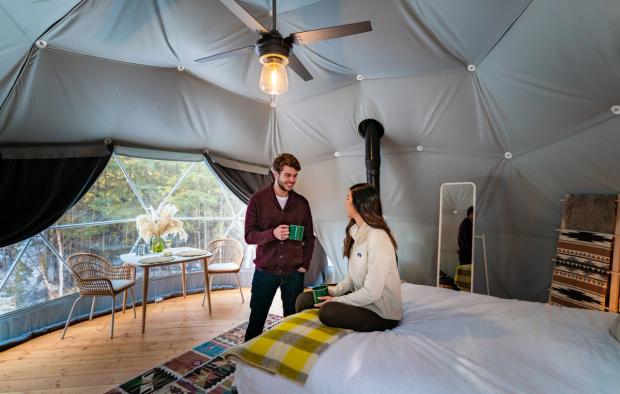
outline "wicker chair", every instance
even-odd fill
[[[64,338],[66,332],[74,309],[79,300],[84,297],[93,296],[90,315],[90,320],[92,320],[96,296],[111,296],[113,301],[112,314],[111,334],[110,338],[113,338],[114,326],[114,320],[116,305],[116,295],[124,292],[123,301],[123,313],[125,310],[126,293],[129,288],[131,296],[134,318],[136,317],[133,288],[135,281],[136,274],[135,267],[131,266],[113,266],[105,259],[96,255],[88,253],[78,253],[70,256],[67,260],[68,265],[71,270],[79,295],[72,307],[63,332],[61,338]]]
[[[206,249],[214,255],[209,259],[208,272],[210,276],[209,284],[208,285],[210,291],[213,275],[218,274],[233,274],[236,276],[242,300],[244,303],[244,297],[238,274],[241,268],[241,264],[243,259],[243,248],[241,242],[235,239],[225,238],[212,241],[208,244]],[[206,290],[205,292],[202,305],[204,306],[206,294]]]

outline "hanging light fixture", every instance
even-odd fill
[[[301,46],[313,43],[372,31],[371,21],[366,21],[293,33],[284,38],[277,30],[277,17],[276,0],[271,0],[271,15],[272,19],[271,30],[268,30],[241,6],[239,0],[221,0],[219,1],[236,16],[249,28],[262,37],[254,44],[208,56],[194,60],[199,63],[204,63],[219,59],[255,51],[262,66],[259,82],[259,86],[263,93],[273,96],[282,94],[287,91],[289,86],[288,75],[288,67],[304,81],[311,81],[313,77],[300,60],[292,51],[293,44]]]
[[[259,88],[265,93],[271,95],[277,95],[285,93],[288,89],[289,83],[288,84],[287,66],[289,61],[287,57],[281,54],[273,53],[270,53],[260,56],[259,60],[262,65],[262,68],[259,81]]]

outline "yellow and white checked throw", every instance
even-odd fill
[[[319,356],[323,352],[334,342],[351,332],[351,330],[329,327],[320,322],[318,315],[319,309],[310,309],[286,318],[279,324],[255,338],[231,349],[225,353],[225,359],[235,357],[249,364],[275,374],[279,374],[303,385],[307,379],[312,368]]]
[[[456,267],[455,282],[458,286],[461,291],[470,291],[471,287],[471,264],[466,264],[464,265],[460,265]]]

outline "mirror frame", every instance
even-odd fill
[[[439,287],[440,271],[442,231],[443,194],[444,186],[469,185],[473,186],[473,200],[472,205],[474,208],[474,213],[472,221],[472,254],[471,259],[472,263],[471,272],[471,285],[470,292],[474,294],[474,279],[475,265],[474,261],[475,251],[475,235],[477,211],[476,200],[476,185],[472,182],[449,182],[441,184],[440,191],[439,218],[438,233],[437,259],[436,282],[436,287]]]

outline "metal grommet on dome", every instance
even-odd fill
[[[270,106],[273,108],[276,108],[277,106],[277,104],[275,100],[274,100],[270,102]]]
[[[185,67],[182,65],[178,65],[177,68],[178,71],[181,72],[185,70]]]
[[[334,155],[336,157],[340,157],[341,153],[340,155],[340,152],[335,152]]]
[[[467,66],[467,70],[471,72],[474,72],[476,70],[476,66],[474,64],[470,64]]]
[[[419,145],[416,147],[417,151],[422,152],[424,150],[423,146]]]
[[[38,40],[37,40],[35,44],[39,49],[43,49],[47,47],[48,44],[47,41],[40,39]]]
[[[512,153],[510,152],[505,152],[504,157],[509,160],[510,159],[513,157]]]
[[[612,113],[614,113],[616,115],[620,115],[620,105],[613,105],[611,108]]]
[[[358,81],[362,81],[364,79],[363,75],[359,74],[356,76],[356,78]]]

